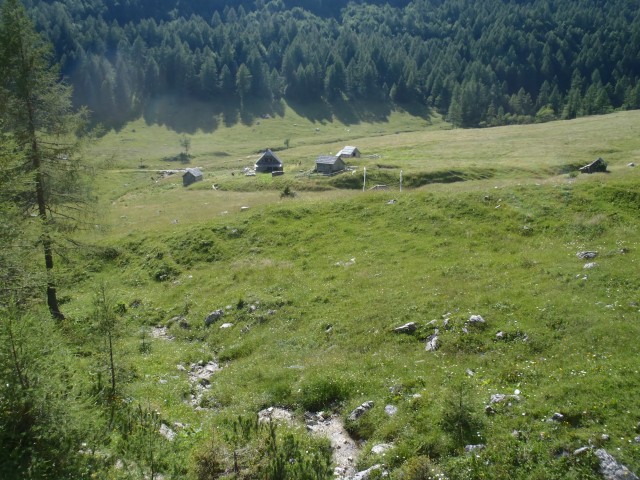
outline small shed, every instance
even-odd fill
[[[607,170],[607,163],[600,157],[595,160],[589,164],[579,168],[580,172],[585,173],[606,172]]]
[[[196,182],[203,180],[203,175],[202,171],[198,168],[187,168],[185,172],[182,177],[183,181],[183,186],[186,187]]]
[[[342,158],[358,158],[362,155],[361,154],[357,147],[353,146],[346,146],[341,150],[340,150],[336,156]]]
[[[345,170],[346,166],[345,162],[339,157],[335,156],[324,156],[322,155],[316,158],[316,172],[324,174],[329,175]]]
[[[255,164],[255,172],[268,173],[276,171],[283,171],[283,166],[282,161],[268,148],[257,161]]]

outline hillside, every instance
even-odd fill
[[[595,448],[604,448],[633,471],[640,471],[638,433],[638,317],[639,169],[627,166],[640,158],[638,114],[631,112],[528,127],[509,127],[476,131],[439,129],[357,138],[362,150],[387,148],[380,161],[404,168],[407,178],[420,178],[458,159],[459,182],[377,192],[327,188],[304,190],[305,179],[292,180],[295,198],[279,198],[283,184],[247,177],[242,182],[265,182],[265,190],[183,188],[171,177],[157,182],[136,168],[125,170],[126,158],[112,158],[110,210],[111,228],[80,240],[94,246],[69,258],[65,268],[65,334],[75,357],[73,370],[103,404],[97,410],[108,418],[106,346],[86,328],[96,322],[96,305],[110,305],[116,313],[113,341],[117,383],[116,428],[106,437],[97,434],[88,449],[102,452],[82,459],[90,470],[121,478],[115,459],[142,473],[159,472],[168,478],[331,478],[329,443],[306,432],[343,423],[357,458],[341,465],[351,472],[382,463],[394,478],[601,478]],[[250,143],[226,144],[223,159],[208,156],[207,135],[194,137],[194,155],[209,171],[217,166],[220,186],[237,180],[226,169],[255,148]],[[599,154],[609,161],[609,174],[580,175],[559,171]],[[272,407],[271,415],[286,418],[275,431],[253,422],[258,412]],[[290,160],[312,149],[333,149],[333,141],[282,151]],[[151,167],[163,164],[163,154],[151,150],[143,161]],[[348,420],[352,410],[370,400],[374,406],[355,420]],[[116,139],[107,136],[94,148],[107,154]],[[468,172],[491,170],[494,176],[473,178]],[[578,252],[595,252],[595,258],[578,258]],[[407,334],[393,329],[413,322]],[[425,350],[436,335],[438,350]],[[485,445],[467,454],[465,445]],[[124,128],[121,139],[136,135]],[[164,437],[153,433],[163,425]],[[479,314],[485,322],[470,321]]]
[[[90,107],[95,122],[117,127],[141,115],[169,123],[171,117],[153,107],[168,94],[205,102],[211,111],[231,113],[230,118],[253,117],[276,111],[282,98],[298,104],[301,112],[308,104],[321,102],[356,114],[362,111],[361,101],[373,105],[401,105],[423,115],[434,109],[458,126],[470,127],[528,123],[640,108],[640,15],[634,4],[621,0],[603,2],[554,0],[516,1],[427,0],[359,1],[310,0],[236,1],[212,0],[193,2],[166,0],[160,2],[96,0],[59,1],[25,1],[38,27],[55,46],[55,59],[74,88],[76,104]],[[271,110],[255,110],[256,102],[272,104]]]

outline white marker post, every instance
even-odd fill
[[[366,167],[363,167],[364,171],[363,182],[363,192],[365,191],[366,179]]]

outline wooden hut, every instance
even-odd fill
[[[362,155],[361,154],[357,147],[353,146],[346,146],[341,150],[340,150],[336,156],[340,157],[341,158],[358,158]]]
[[[256,161],[255,166],[255,172],[268,173],[276,171],[283,171],[283,166],[282,161],[269,149],[267,149],[260,158]]]
[[[345,170],[346,166],[345,162],[339,157],[335,156],[319,156],[316,160],[316,172],[322,174],[329,175]]]
[[[186,187],[196,182],[203,180],[203,175],[202,171],[198,168],[187,168],[185,172],[182,177],[183,181],[183,186]]]

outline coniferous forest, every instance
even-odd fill
[[[75,104],[88,106],[95,121],[114,126],[143,113],[152,99],[171,93],[215,104],[231,100],[243,108],[257,101],[284,99],[299,103],[323,101],[332,104],[358,101],[385,102],[435,110],[457,126],[472,127],[531,122],[606,113],[616,109],[640,109],[640,12],[633,1],[497,0],[413,0],[369,1],[305,0],[239,1],[207,0],[196,2],[126,0],[26,1],[35,22],[53,44],[64,75],[73,84]]]

